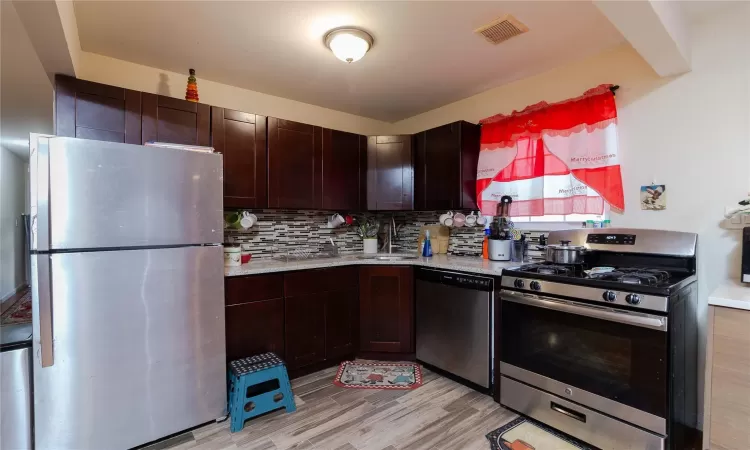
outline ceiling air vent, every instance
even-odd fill
[[[513,37],[529,31],[529,28],[517,19],[511,15],[507,14],[482,27],[475,30],[475,32],[481,35],[489,42],[496,45]]]

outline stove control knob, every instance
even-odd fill
[[[640,295],[636,294],[628,294],[626,297],[626,301],[630,304],[634,305],[638,305],[640,303],[641,299]]]
[[[613,291],[605,291],[602,296],[604,300],[608,302],[612,302],[616,301],[617,296],[615,292]]]
[[[516,279],[514,282],[514,286],[517,288],[523,288],[525,287],[525,283],[524,280],[520,279]]]
[[[541,283],[537,281],[533,281],[530,283],[530,287],[532,290],[539,291],[541,290]]]

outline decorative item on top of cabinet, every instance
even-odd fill
[[[414,208],[418,210],[453,209],[476,209],[476,174],[480,143],[480,126],[463,121],[459,121],[414,134]]]
[[[185,100],[193,102],[199,102],[199,98],[197,82],[195,75],[195,70],[191,68],[189,71],[189,75],[187,83],[186,90]]]
[[[365,209],[366,189],[366,166],[367,162],[366,145],[366,136],[323,128],[322,133],[322,199],[322,209],[333,210],[345,210],[356,211]]]
[[[266,130],[267,120],[265,116],[251,114],[218,107],[211,107],[212,139],[212,145],[216,151],[223,154],[224,166],[224,206],[232,208],[263,208],[267,207],[268,198],[267,193],[267,159]]]
[[[310,125],[277,118],[268,117],[268,203],[270,208],[295,208],[320,209],[322,196],[322,173],[320,161],[322,160],[322,128]]]
[[[408,353],[414,353],[414,310],[413,287],[413,269],[408,266],[361,266],[360,274],[360,350],[365,352]]]
[[[227,362],[257,354],[271,351],[284,358],[284,314],[283,281],[282,275],[277,274],[242,277],[225,278],[225,302],[226,340]]]
[[[412,137],[405,135],[399,136],[368,136],[367,159],[367,210],[413,210],[413,182]]]
[[[190,145],[210,146],[210,106],[205,104],[197,103],[165,96],[146,93],[142,93],[142,142],[165,142]]]
[[[141,127],[141,92],[106,85],[57,74],[55,78],[55,135],[60,136],[135,144],[142,144]]]

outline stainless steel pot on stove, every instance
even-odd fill
[[[587,250],[584,246],[576,245],[570,245],[570,241],[560,241],[560,244],[551,244],[546,246],[546,261],[551,263],[560,264],[579,264],[583,262],[583,256]]]

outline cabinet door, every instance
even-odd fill
[[[361,184],[365,183],[365,167],[362,167],[360,153],[366,151],[366,137],[359,135],[331,129],[323,129],[322,184],[322,208],[330,210],[358,210],[363,208],[363,199],[361,199]]]
[[[261,353],[271,351],[284,358],[284,299],[265,300],[228,306],[225,309],[227,362]]]
[[[325,313],[325,335],[326,359],[334,359],[355,353],[358,347],[359,319],[359,298],[357,288],[348,290],[330,292],[326,293]]]
[[[360,349],[364,351],[381,352],[409,353],[414,351],[413,340],[414,324],[413,273],[411,267],[386,266],[365,266],[360,269]]]
[[[268,122],[269,196],[269,207],[276,208],[304,208],[317,209],[321,208],[321,188],[322,128],[277,118],[269,117]]]
[[[267,170],[266,117],[217,107],[211,107],[212,127],[212,145],[216,151],[223,154],[224,168],[224,207],[253,208],[262,208],[267,206],[266,174]]]
[[[55,78],[55,134],[60,136],[135,144],[141,144],[141,93],[134,91],[57,74]]]
[[[454,123],[428,130],[414,136],[415,150],[415,186],[414,190],[415,202],[415,209],[426,210],[451,209],[460,207],[461,197],[461,177],[460,123]]]
[[[460,142],[461,146],[461,203],[458,208],[467,209],[478,209],[476,197],[477,189],[476,185],[477,175],[477,168],[480,149],[480,144],[481,126],[467,122],[460,122],[461,138]]]
[[[142,93],[142,143],[149,141],[165,142],[189,145],[210,146],[210,107],[207,105],[159,95]]]
[[[368,140],[367,157],[367,205],[369,210],[413,210],[413,173],[411,143],[411,136],[370,136]]]
[[[326,293],[320,293],[290,297],[286,297],[285,302],[285,328],[286,362],[289,369],[295,369],[325,360],[325,303]]]

